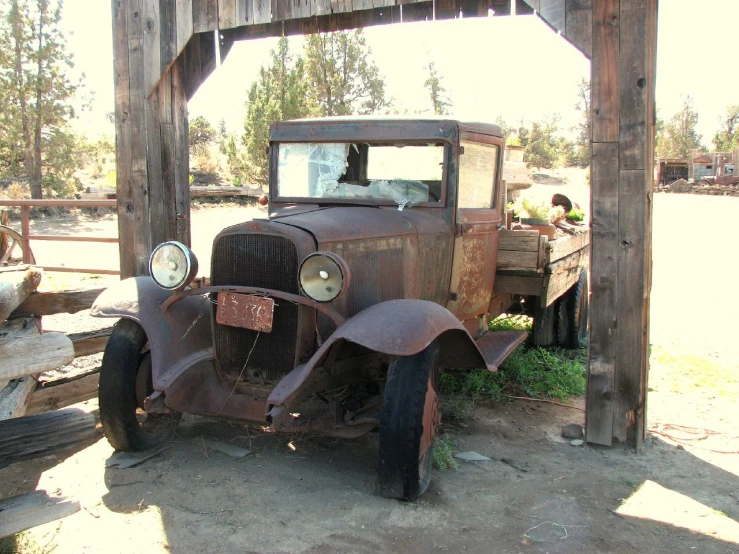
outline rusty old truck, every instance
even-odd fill
[[[587,291],[582,272],[586,240],[558,251],[569,261],[559,274],[550,247],[535,233],[506,230],[504,188],[501,177],[505,141],[499,126],[446,119],[388,119],[330,118],[279,122],[271,127],[269,147],[270,180],[268,216],[224,229],[214,240],[209,281],[196,280],[197,260],[187,245],[166,241],[152,250],[148,276],[126,279],[102,293],[92,309],[95,316],[120,318],[105,349],[99,384],[100,417],[108,441],[118,450],[145,450],[170,436],[183,412],[254,422],[277,432],[316,432],[349,439],[379,430],[377,492],[389,497],[415,499],[427,489],[431,472],[431,453],[440,418],[438,372],[448,368],[487,368],[492,372],[527,335],[518,331],[489,332],[489,322],[515,304],[533,306],[538,338],[570,345],[582,337]]]

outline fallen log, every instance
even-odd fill
[[[66,365],[74,359],[74,348],[71,340],[64,333],[48,333],[35,336],[9,339],[0,344],[0,380],[13,379],[42,372]]]
[[[30,267],[24,272],[6,272],[0,273],[0,322],[4,321],[39,285],[43,274],[42,270],[34,267]]]
[[[96,367],[87,371],[70,376],[61,377],[44,383],[40,386],[30,395],[26,408],[26,414],[30,415],[58,409],[73,405],[97,397],[100,367]]]
[[[50,412],[0,421],[0,469],[16,462],[46,455],[91,443],[100,435],[96,427],[95,415],[76,408],[68,408]]]
[[[31,528],[66,517],[80,511],[80,504],[78,500],[61,497],[50,497],[44,490],[40,490],[27,493],[0,501],[0,537],[7,537]]]
[[[10,319],[25,317],[51,315],[62,313],[76,313],[90,308],[96,299],[106,288],[58,292],[34,292],[27,297],[10,315]]]

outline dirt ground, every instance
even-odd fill
[[[737,259],[726,247],[732,236],[739,199],[658,194],[654,201],[654,272],[651,308],[650,437],[640,454],[625,447],[573,446],[559,435],[563,424],[584,422],[583,399],[573,399],[574,408],[524,400],[507,403],[478,402],[471,417],[464,425],[444,425],[459,451],[475,451],[491,458],[490,462],[461,463],[457,471],[434,472],[430,490],[414,505],[381,498],[372,493],[378,443],[376,433],[355,441],[275,435],[234,423],[186,416],[168,449],[138,466],[124,470],[104,467],[113,450],[103,438],[79,452],[17,464],[0,470],[0,494],[4,497],[37,488],[80,499],[84,510],[68,518],[33,529],[20,539],[21,551],[70,553],[91,552],[257,552],[261,553],[346,552],[588,552],[640,553],[649,552],[739,553],[739,342],[735,338],[739,298],[734,292]],[[244,208],[194,211],[195,250],[200,253],[229,218],[243,219]],[[254,451],[241,461],[204,447],[203,439],[232,443]],[[81,223],[97,233],[106,219]],[[67,231],[76,233],[79,226],[71,221]]]

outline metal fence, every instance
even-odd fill
[[[0,206],[20,207],[21,213],[21,227],[20,240],[23,253],[23,263],[33,263],[32,252],[30,245],[31,241],[91,242],[100,243],[118,243],[119,239],[114,237],[59,236],[55,235],[30,235],[30,207],[72,207],[76,208],[99,207],[117,208],[117,200],[55,200],[51,199],[41,200],[8,200],[0,199]],[[47,266],[35,264],[46,271],[117,275],[121,274],[119,270],[78,268],[55,266]]]

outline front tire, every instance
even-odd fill
[[[395,358],[389,367],[385,388],[383,409],[381,416],[379,455],[377,475],[378,481],[378,491],[382,496],[407,500],[415,500],[425,492],[429,485],[431,476],[433,444],[440,417],[439,403],[437,394],[439,349],[438,340],[416,355]]]
[[[101,367],[98,392],[100,416],[103,430],[109,442],[116,450],[135,451],[144,451],[159,445],[172,435],[181,417],[180,413],[164,414],[147,414],[143,412],[142,399],[138,399],[136,394],[137,380],[140,388],[142,383],[151,383],[151,376],[139,373],[150,371],[150,354],[143,351],[147,341],[146,334],[141,326],[130,320],[122,319],[116,325],[106,346]],[[152,393],[153,389],[139,394],[140,397]]]

